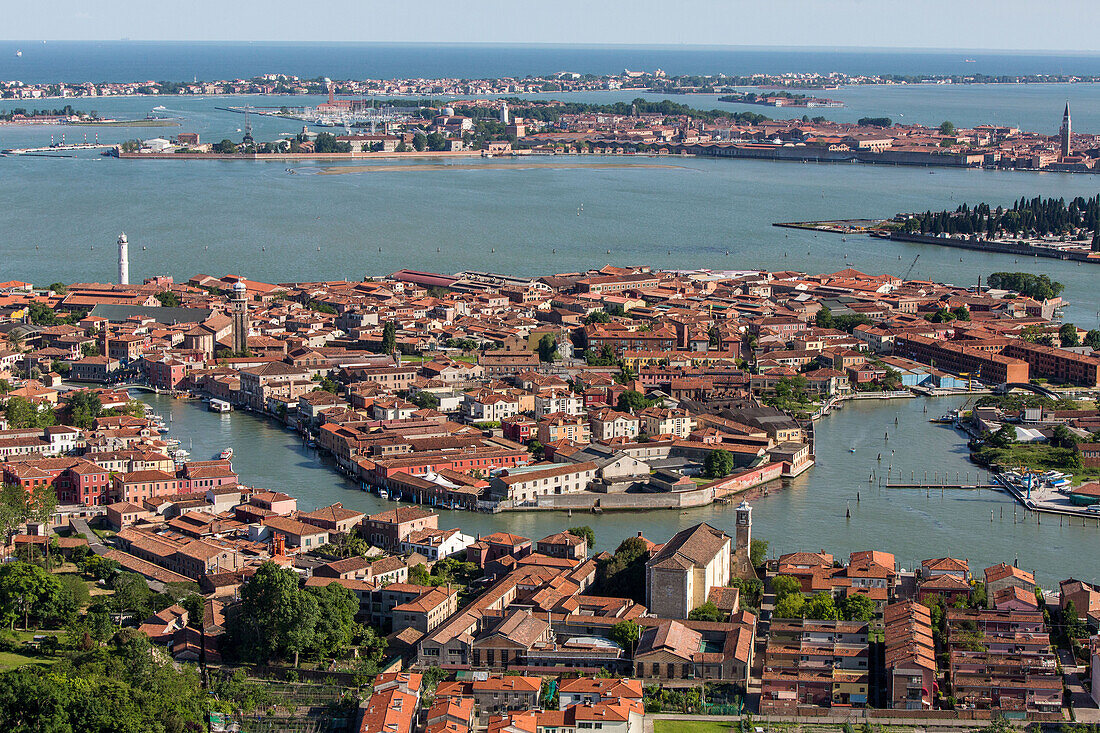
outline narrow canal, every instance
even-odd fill
[[[967,401],[960,397],[851,402],[817,424],[817,466],[784,487],[771,486],[767,496],[753,499],[753,536],[769,540],[772,555],[797,550],[824,550],[840,557],[860,548],[893,551],[902,567],[911,568],[925,558],[949,555],[968,559],[975,572],[997,562],[1019,560],[1020,567],[1034,571],[1039,584],[1049,589],[1068,576],[1093,581],[1100,576],[1100,529],[1049,516],[1026,515],[1007,495],[990,491],[885,489],[868,481],[872,471],[917,479],[948,475],[949,481],[975,479],[979,470],[968,461],[964,433],[927,421]],[[284,491],[298,498],[302,509],[337,503],[371,513],[397,505],[360,489],[332,470],[330,464],[273,421],[238,412],[222,415],[207,411],[204,403],[177,401],[162,395],[135,395],[167,419],[171,436],[180,439],[195,460],[207,459],[227,447],[234,448],[233,464],[244,484]],[[717,505],[688,511],[592,514],[547,512],[504,513],[493,515],[441,510],[440,527],[458,526],[472,534],[506,530],[536,539],[569,526],[588,524],[596,531],[598,550],[612,550],[621,540],[640,531],[653,541],[662,541],[679,529],[704,520],[733,534],[734,507]]]

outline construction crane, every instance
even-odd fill
[[[907,281],[918,260],[919,260],[920,255],[918,254],[913,261],[902,278],[903,281]]]

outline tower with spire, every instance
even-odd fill
[[[121,285],[129,285],[128,242],[126,234],[123,231],[118,238],[118,280]]]
[[[1062,123],[1060,130],[1060,153],[1062,158],[1068,158],[1071,154],[1071,119],[1069,105],[1067,100],[1064,112]]]
[[[230,306],[232,330],[232,350],[238,354],[244,353],[247,349],[247,338],[250,326],[249,321],[247,288],[243,280],[237,280],[233,285],[230,297]]]

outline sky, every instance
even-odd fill
[[[64,40],[327,41],[458,43],[509,43],[857,47],[1074,51],[1100,53],[1100,0],[690,0],[553,0],[418,0],[411,2],[368,0],[233,0],[190,0],[184,3],[151,3],[146,0],[51,0],[47,2],[0,0],[0,40]]]

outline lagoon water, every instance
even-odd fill
[[[948,473],[950,480],[976,479],[980,471],[968,462],[964,433],[927,421],[965,402],[963,397],[851,402],[817,424],[817,465],[782,489],[772,484],[766,497],[752,497],[754,537],[768,539],[773,555],[796,550],[824,550],[840,557],[854,550],[874,548],[894,552],[901,566],[911,568],[925,558],[947,555],[968,558],[975,572],[997,562],[1019,559],[1020,567],[1035,571],[1037,582],[1049,589],[1068,576],[1091,580],[1100,575],[1100,530],[1092,519],[1088,526],[1061,524],[1057,517],[1027,515],[1005,494],[989,491],[928,491],[877,488],[867,481],[873,470],[921,480],[927,470],[929,482]],[[243,483],[287,492],[299,499],[299,508],[312,509],[339,501],[348,507],[372,513],[401,505],[364,491],[331,469],[331,464],[275,422],[246,413],[214,414],[200,402],[183,402],[161,395],[137,395],[167,418],[171,436],[181,439],[196,460],[212,456],[228,446],[234,447],[233,464]],[[589,524],[597,534],[597,549],[613,551],[621,540],[641,530],[650,540],[661,541],[682,528],[704,520],[732,534],[734,529],[734,507],[716,505],[683,512],[665,511],[610,513],[515,512],[493,515],[441,510],[440,527],[460,527],[472,534],[505,530],[536,539],[571,526]]]
[[[131,277],[238,273],[277,282],[383,275],[403,267],[450,272],[469,268],[535,275],[630,262],[670,268],[837,270],[846,267],[967,284],[998,270],[1043,272],[1066,285],[1066,319],[1092,329],[1100,324],[1099,270],[1074,263],[1026,258],[778,229],[773,222],[842,217],[888,217],[900,211],[953,208],[963,202],[1008,204],[1021,196],[1089,196],[1100,190],[1100,179],[1087,175],[647,157],[380,163],[379,171],[313,176],[331,164],[300,164],[291,176],[283,163],[243,161],[125,161],[84,153],[72,158],[0,157],[0,280],[109,281],[115,276],[115,238],[125,229],[130,241]],[[1000,493],[945,493],[875,489],[866,480],[873,469],[957,474],[973,473],[961,434],[925,421],[963,402],[955,398],[898,402],[850,404],[818,425],[818,466],[785,489],[754,501],[755,534],[771,541],[774,552],[821,548],[838,555],[870,547],[894,551],[903,567],[945,553],[969,558],[973,568],[1016,557],[1049,588],[1067,574],[1091,580],[1099,574],[1100,529],[1029,516],[1013,523],[1014,505]],[[960,126],[991,122],[1054,132],[1068,97],[1077,131],[1100,131],[1100,85],[949,86],[855,87],[828,93],[849,106],[810,112],[844,121],[870,115],[933,124],[948,118]],[[217,416],[196,405],[150,397],[198,459],[233,445],[242,482],[296,494],[304,509],[337,501],[369,511],[388,504],[342,480],[290,433],[247,414]],[[244,118],[216,106],[302,104],[302,98],[144,98],[75,100],[75,107],[121,118],[143,117],[159,104],[180,126],[168,128],[0,127],[0,148],[49,144],[51,136],[112,142],[196,130],[204,140],[240,139]],[[571,524],[593,524],[602,550],[639,530],[657,541],[698,520],[732,529],[732,509],[712,507],[688,512],[569,517],[556,513],[481,515],[448,513],[441,521],[483,533],[504,528],[536,538]],[[800,70],[937,71],[948,57],[915,54],[902,58],[846,59],[854,68],[829,67],[837,58],[790,57]],[[369,75],[339,66],[317,70],[272,68],[264,56],[262,69],[223,65],[197,76],[209,78],[275,71],[328,76]],[[662,65],[672,73],[715,70],[694,68],[705,57],[683,56],[682,69],[652,53],[608,62],[608,71]],[[88,64],[90,79],[128,78],[124,63],[137,63],[128,50],[116,59]],[[288,120],[254,118],[255,135],[263,141],[300,129]],[[1022,73],[1068,61],[1024,56],[1018,66],[997,71]],[[782,70],[759,55],[725,71]],[[42,74],[61,76],[63,53],[47,63],[27,53]],[[1100,63],[1091,57],[1071,57],[1074,73],[1100,73]],[[521,62],[512,67],[449,72],[469,77],[521,72]],[[637,92],[572,95],[584,101],[632,99]],[[141,75],[174,79],[191,77],[172,64]],[[6,46],[0,42],[0,79],[15,76]],[[699,107],[723,106],[713,96],[672,97]],[[897,415],[900,427],[887,445],[882,438]],[[738,106],[773,116],[793,111]],[[426,68],[385,74],[443,73]]]

